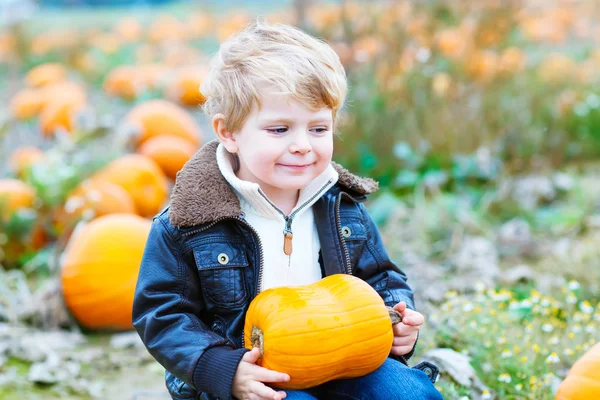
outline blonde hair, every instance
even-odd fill
[[[266,88],[273,89],[292,96],[313,111],[325,107],[332,109],[333,123],[335,128],[347,94],[346,74],[337,54],[328,44],[294,27],[283,24],[268,23],[258,19],[243,30],[222,43],[219,50],[211,60],[210,70],[202,84],[200,90],[206,100],[202,108],[211,119],[218,113],[224,114],[226,130],[236,132],[241,129],[254,104],[261,108],[260,91]]]

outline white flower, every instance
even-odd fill
[[[551,338],[550,343],[553,345],[557,345],[559,342],[559,338],[555,336]]]
[[[546,359],[546,363],[551,364],[555,364],[559,362],[560,362],[560,360],[558,356],[555,352],[552,352]]]
[[[530,308],[532,305],[532,303],[530,299],[525,299],[521,301],[521,306],[523,307]]]
[[[543,331],[548,333],[553,331],[553,326],[550,324],[543,324],[541,328],[542,330]]]
[[[577,302],[577,297],[571,293],[569,293],[566,300],[568,304],[576,304]]]
[[[540,303],[541,306],[544,307],[548,307],[550,305],[550,301],[548,299],[544,298]]]
[[[520,384],[515,385],[515,390],[519,391],[522,390],[523,385],[519,383]]]
[[[470,303],[467,303],[462,306],[462,310],[465,312],[469,312],[473,310],[474,307],[472,303],[468,302]]]
[[[594,309],[588,301],[583,301],[579,306],[580,310],[584,313],[588,314],[592,314],[594,311]]]
[[[504,349],[501,355],[502,358],[510,358],[508,357],[512,356],[512,352],[509,350],[505,349],[505,351]]]
[[[511,376],[509,374],[503,373],[504,374],[500,374],[498,378],[498,381],[506,383],[510,383],[511,381]]]
[[[484,390],[482,393],[481,399],[484,400],[488,400],[492,399],[492,396],[489,390]]]
[[[571,290],[575,290],[580,288],[580,286],[579,282],[575,281],[576,280],[572,280],[568,282],[568,289]]]
[[[585,327],[585,331],[588,333],[594,333],[596,332],[596,328],[593,325],[589,324]]]

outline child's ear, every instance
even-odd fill
[[[225,116],[220,113],[213,116],[212,122],[212,126],[215,133],[219,141],[223,144],[227,151],[234,154],[238,152],[238,145],[233,133],[227,130],[225,124]]]

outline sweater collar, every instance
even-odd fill
[[[217,162],[220,172],[238,195],[243,209],[247,209],[252,212],[267,218],[279,218],[285,216],[284,212],[279,209],[266,195],[257,183],[242,180],[235,175],[230,157],[227,151],[223,145],[219,144],[216,151],[216,156]],[[320,195],[323,194],[337,182],[339,175],[333,166],[329,165],[321,174],[314,179],[305,187],[301,191],[296,205],[290,214],[296,214],[308,209],[319,199]]]
[[[239,217],[242,212],[239,199],[225,178],[220,172],[217,162],[217,148],[219,144],[218,140],[213,140],[204,145],[184,166],[177,174],[176,182],[171,194],[169,216],[171,224],[178,227],[188,227],[213,222],[219,219]],[[332,162],[331,165],[338,174],[337,185],[346,191],[361,195],[373,193],[378,189],[378,183],[369,178],[362,178],[352,174],[338,164]]]

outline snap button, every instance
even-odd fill
[[[432,376],[432,372],[431,368],[427,367],[423,369],[423,370],[429,378],[430,377]]]
[[[228,264],[229,260],[228,254],[222,253],[218,255],[218,261],[221,265],[225,265]]]
[[[345,239],[346,238],[350,237],[352,233],[350,228],[346,226],[345,226],[343,227],[342,228],[342,235]]]

